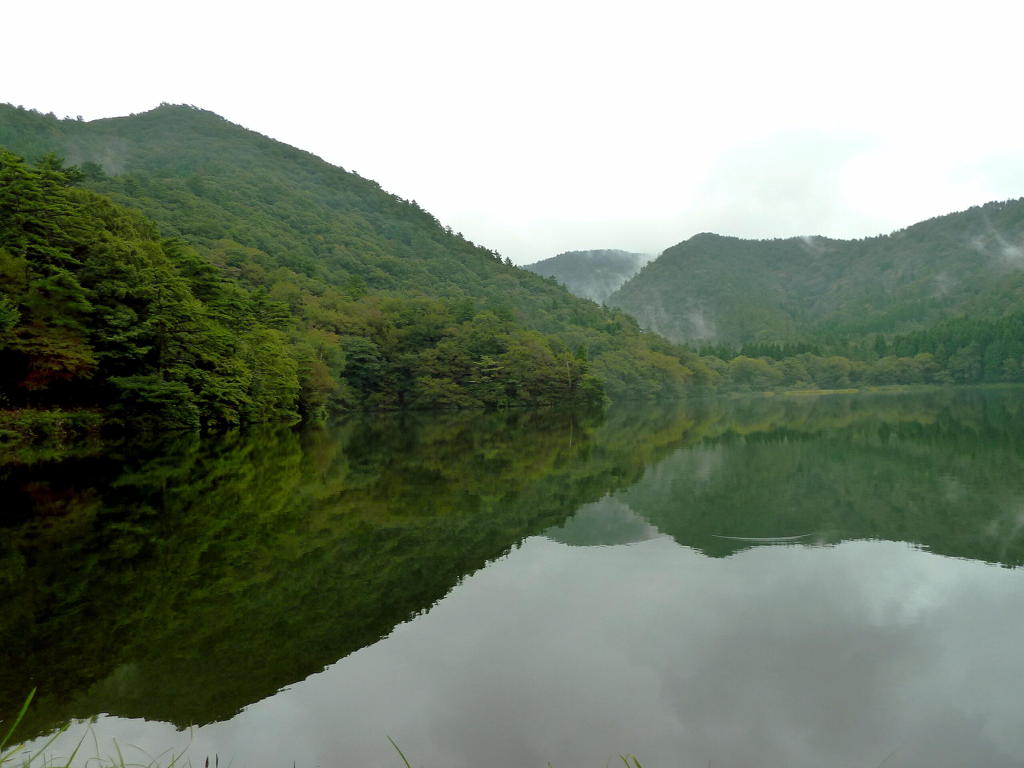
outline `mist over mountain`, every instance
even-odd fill
[[[988,204],[921,222],[888,235],[855,240],[808,237],[751,241],[704,232],[670,248],[610,296],[607,303],[630,312],[642,325],[678,342],[738,345],[765,342],[813,342],[912,332],[958,316],[994,320],[1024,307],[1024,199]]]
[[[600,304],[605,303],[609,296],[640,270],[652,258],[650,255],[612,249],[602,250],[571,251],[524,266],[529,270],[545,277],[552,277],[576,296],[591,299]]]

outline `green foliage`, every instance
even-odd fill
[[[848,241],[817,237],[752,241],[703,233],[669,248],[607,300],[636,316],[642,324],[680,342],[742,346],[804,346],[785,353],[784,357],[884,335],[910,333],[961,315],[992,321],[1018,310],[1024,305],[1024,265],[1018,244],[1024,240],[1024,200],[993,203],[925,221],[889,235]],[[763,348],[743,352],[753,357],[774,355]]]
[[[27,444],[46,443],[57,446],[72,441],[79,440],[85,436],[98,433],[102,424],[102,415],[96,411],[83,410],[75,411],[64,411],[57,409],[35,410],[27,409],[15,410],[3,408],[0,412],[0,446],[5,449],[0,455],[0,461],[9,460],[8,449],[17,450]]]
[[[156,351],[168,371],[197,395],[202,420],[232,423],[293,413],[316,419],[338,409],[487,407],[601,399],[599,368],[634,369],[607,389],[613,397],[657,396],[687,391],[692,365],[650,361],[652,353],[680,360],[688,353],[655,340],[624,314],[604,310],[466,240],[415,204],[385,193],[377,184],[194,108],[165,106],[141,115],[86,123],[0,106],[0,144],[33,156],[49,152],[74,156],[81,165],[80,183],[152,218],[166,237],[157,246],[173,267],[176,283],[191,295],[163,290],[157,327],[168,330],[189,326],[198,349],[175,347],[170,338]],[[74,335],[91,311],[82,300],[95,300],[97,282],[81,296],[79,317],[72,312],[75,285],[57,283],[68,330],[35,356],[65,361],[43,384],[61,377],[79,387],[87,377],[102,379],[105,359],[123,352],[117,376],[149,375],[130,364],[129,355],[141,348],[143,331],[127,307],[103,307],[105,320],[121,331],[121,347],[93,360],[72,353],[96,349],[93,340]],[[46,218],[18,236],[29,243],[11,252],[12,259],[31,247],[53,249],[54,239]],[[108,269],[103,277],[109,301],[128,284],[148,285],[152,277]],[[66,190],[68,170],[53,156],[44,169],[17,173],[50,173],[53,186]],[[268,367],[277,384],[267,390],[260,367],[283,349],[290,361]],[[283,338],[246,334],[254,327],[281,331]],[[567,359],[564,349],[584,351],[578,362]],[[59,246],[50,260],[65,269]],[[274,404],[271,416],[260,405],[268,396]],[[19,262],[3,265],[0,269],[16,273]],[[658,379],[650,383],[638,371],[648,371]]]
[[[590,364],[552,336],[522,329],[507,312],[476,312],[469,301],[444,302],[423,298],[364,296],[353,298],[322,285],[315,296],[301,289],[294,276],[277,269],[267,285],[248,286],[216,268],[180,239],[160,239],[152,223],[94,193],[71,188],[54,164],[35,170],[10,153],[1,154],[0,165],[10,195],[0,220],[0,312],[3,368],[0,383],[6,407],[89,407],[105,409],[118,418],[157,427],[194,428],[204,424],[235,424],[306,417],[318,420],[333,410],[376,408],[479,408],[564,402],[597,403],[604,397],[600,384],[589,372]]]
[[[165,426],[169,428],[194,429],[200,427],[201,415],[192,390],[182,381],[169,381],[155,374],[137,376],[112,377],[110,381],[118,389],[118,398],[116,404],[112,407],[115,413],[143,414],[154,421],[153,427]]]
[[[790,356],[782,356],[801,347],[763,344],[741,346],[741,355],[726,347],[705,348],[706,358],[720,373],[719,385],[725,389],[752,390],[867,387],[890,385],[1012,383],[1024,382],[1024,313],[1017,312],[995,320],[957,318],[942,322],[928,330],[886,338],[881,336],[839,346],[842,354],[801,353]],[[748,350],[768,353],[760,357],[747,356]],[[712,351],[722,356],[716,359],[709,356]]]
[[[293,416],[298,400],[297,366],[279,329],[280,311],[261,295],[232,309],[230,316],[221,309],[238,296],[237,287],[204,271],[198,257],[180,242],[160,240],[155,225],[95,194],[69,187],[78,176],[65,174],[54,157],[34,169],[9,152],[0,152],[0,177],[4,180],[0,209],[0,307],[4,344],[0,351],[0,388],[7,407],[100,408],[126,419],[151,421],[156,425],[193,428],[202,423],[235,423]]]
[[[0,295],[0,349],[2,349],[11,331],[17,326],[20,319],[20,313],[12,301],[6,295]]]
[[[747,241],[702,234],[669,250],[617,292],[615,302],[671,336],[716,342],[697,353],[642,331],[631,315],[573,297],[553,281],[519,269],[441,225],[418,205],[384,193],[376,184],[194,108],[164,106],[143,115],[83,124],[0,106],[0,141],[44,157],[35,169],[5,153],[0,200],[0,407],[97,407],[115,411],[120,418],[176,425],[241,424],[273,419],[321,420],[338,411],[362,409],[455,409],[674,397],[717,389],[756,390],[1015,381],[1024,376],[1020,326],[1006,319],[1024,297],[1024,277],[1006,244],[1024,236],[1024,203],[993,204],[864,241],[803,240]],[[588,252],[557,257],[601,274],[636,259],[621,252]],[[72,184],[85,184],[151,216],[157,224]],[[73,153],[86,170],[68,169],[58,155]],[[974,320],[942,320],[960,311]]]

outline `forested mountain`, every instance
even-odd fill
[[[569,294],[556,280],[579,286],[577,276],[609,275],[642,257],[613,250],[562,254],[554,280],[518,267],[446,228],[414,202],[400,200],[366,179],[193,107],[165,105],[144,114],[82,123],[0,105],[0,156],[0,438],[37,433],[43,412],[51,430],[113,418],[184,427],[323,417],[345,409],[476,408],[664,397],[721,389],[756,390],[1021,381],[1024,368],[1024,201],[993,203],[919,224],[887,236],[847,242],[820,238],[749,241],[704,234],[669,249],[609,297],[610,310]],[[643,331],[634,318],[679,342],[700,342],[698,351]]]
[[[596,400],[603,391],[614,398],[677,395],[706,382],[709,373],[695,355],[644,333],[628,315],[598,307],[454,234],[416,204],[388,194],[373,182],[193,107],[165,105],[144,114],[86,122],[62,119],[0,105],[0,146],[12,150],[3,156],[4,194],[0,214],[0,354],[6,355],[0,407],[108,407],[113,401],[136,403],[182,421],[235,423],[298,414],[317,417],[338,409],[418,407],[443,408]],[[188,319],[172,324],[159,319],[162,311],[184,313]],[[173,336],[183,347],[179,354],[162,347]]]
[[[848,241],[814,237],[757,241],[701,233],[667,250],[610,297],[607,304],[625,309],[642,323],[678,342],[737,345],[765,342],[833,345],[877,334],[888,336],[928,328],[944,320],[964,316],[992,322],[1024,307],[1024,200],[993,203],[922,222],[889,235]]]
[[[674,453],[614,500],[634,513],[634,525],[646,523],[675,538],[681,544],[717,558],[759,545],[774,537],[795,537],[793,542],[812,546],[858,539],[905,541],[951,557],[975,559],[1017,568],[1024,564],[1024,538],[1019,509],[1024,483],[1020,470],[1022,447],[1019,437],[1024,418],[1020,393],[958,389],[911,397],[884,394],[810,401],[786,397],[725,401],[698,423],[704,438],[694,449]]]
[[[635,274],[651,258],[647,255],[619,250],[591,250],[587,251],[569,251],[524,267],[544,277],[552,277],[575,295],[603,304],[609,296]]]

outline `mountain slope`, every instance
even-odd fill
[[[453,234],[415,204],[388,194],[375,183],[330,165],[314,156],[232,124],[210,112],[187,107],[165,105],[143,114],[85,122],[56,119],[8,107],[0,108],[0,144],[28,158],[52,151],[86,170],[91,187],[144,212],[160,223],[165,234],[180,234],[224,262],[251,260],[266,270],[282,266],[310,278],[350,284],[365,291],[440,294],[487,294],[499,286],[513,295],[545,288],[524,283],[518,276],[508,279],[506,270],[495,270],[496,255]]]
[[[600,308],[464,239],[415,204],[384,192],[376,183],[196,108],[166,105],[139,115],[86,122],[63,120],[8,106],[0,106],[0,145],[31,158],[50,151],[81,167],[86,187],[143,212],[159,224],[161,236],[182,238],[240,290],[258,296],[290,317],[285,328],[302,381],[302,413],[338,407],[458,407],[507,402],[549,402],[573,396],[588,375],[612,397],[679,395],[706,373],[697,357],[645,333],[625,314]],[[525,375],[549,394],[527,393],[520,385]],[[480,390],[465,397],[470,385]]]
[[[609,296],[637,272],[651,258],[647,255],[619,250],[590,250],[586,251],[571,251],[525,266],[526,269],[545,277],[553,277],[576,296],[591,299],[598,303],[604,303]]]
[[[676,341],[735,344],[762,342],[816,342],[906,332],[930,326],[946,318],[964,315],[994,319],[1024,306],[1024,200],[993,203],[925,221],[886,236],[847,241],[816,237],[755,241],[702,233],[667,250],[610,297],[607,304],[625,309],[646,326]]]

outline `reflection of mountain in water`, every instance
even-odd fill
[[[642,480],[616,496],[660,531],[711,556],[721,556],[761,544],[817,545],[852,539],[877,539],[909,542],[942,554],[1015,566],[1024,564],[1024,421],[1018,396],[961,392],[925,411],[913,399],[903,398],[904,411],[900,419],[871,408],[870,399],[843,413],[829,410],[842,403],[807,403],[808,408],[818,408],[823,427],[816,428],[810,420],[798,428],[765,424],[763,430],[725,430],[700,445],[678,451],[646,471]],[[889,408],[902,399],[890,397]],[[791,541],[763,541],[794,537]]]
[[[582,506],[576,514],[561,525],[547,530],[545,534],[549,539],[572,546],[607,546],[634,543],[655,538],[661,535],[659,531],[637,515],[623,502],[609,495],[597,502]]]
[[[626,543],[665,533],[710,555],[726,555],[757,544],[723,537],[760,538],[814,534],[794,547],[858,537],[914,542],[940,553],[1013,565],[1024,563],[1024,419],[1018,394],[958,392],[909,397],[775,398],[610,411],[603,423],[551,412],[459,417],[377,417],[326,431],[271,430],[202,441],[191,439],[161,449],[113,448],[102,456],[0,468],[0,713],[12,712],[32,685],[42,693],[21,733],[31,736],[66,718],[104,712],[188,724],[222,719],[390,633],[394,626],[429,608],[463,578],[528,536],[541,533],[573,545]]]
[[[201,441],[192,438],[160,449],[114,448],[102,457],[0,467],[0,661],[0,715],[14,711],[29,689],[37,685],[41,693],[20,733],[35,734],[69,717],[87,717],[99,712],[169,721],[181,726],[222,719],[390,633],[394,626],[429,608],[463,578],[526,538],[561,522],[581,505],[627,486],[686,429],[678,424],[660,432],[645,430],[643,421],[614,427],[566,413],[521,411],[496,415],[376,417],[321,431],[268,430]]]
[[[646,469],[641,480],[627,489],[582,509],[563,525],[545,532],[550,538],[574,545],[627,543],[663,533],[710,556],[725,556],[756,546],[820,546],[853,539],[901,540],[943,554],[1012,566],[1024,565],[1024,410],[1017,390],[1000,391],[963,390],[918,394],[886,394],[812,399],[770,398],[705,403],[690,413],[693,421],[680,449]]]

